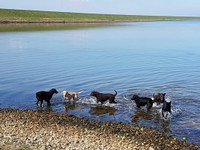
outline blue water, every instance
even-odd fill
[[[200,145],[200,49],[200,21],[168,21],[164,22],[121,23],[112,25],[94,28],[89,28],[53,31],[3,32],[0,33],[0,108],[41,109],[64,113],[105,121],[114,121],[150,127],[166,132],[181,139],[185,136],[188,141]],[[160,113],[160,106],[154,106],[150,112],[137,109],[134,102],[131,99],[131,95],[136,94],[149,97],[158,92],[166,92],[166,99],[172,100],[172,114],[167,120],[163,119]],[[35,104],[35,92],[41,90],[48,90],[55,87],[60,93],[52,97],[52,108],[37,108]],[[112,104],[106,103],[102,106],[96,103],[95,98],[89,96],[90,92],[94,90],[101,92],[112,93],[116,90],[119,92],[116,98],[117,104]],[[73,102],[64,101],[61,93],[63,90],[74,91],[83,91],[79,96],[79,101]]]

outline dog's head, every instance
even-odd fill
[[[52,93],[58,94],[57,93],[59,92],[54,88],[53,88],[49,91]]]
[[[135,95],[132,96],[131,100],[135,100],[135,101],[139,100],[139,96],[135,94]]]
[[[66,91],[64,91],[62,92],[64,97],[69,93]]]
[[[94,91],[93,90],[90,94],[90,96],[95,96],[95,98],[98,92]]]
[[[153,99],[156,101],[164,102],[165,101],[165,97],[166,93],[156,93],[158,94],[153,94]]]
[[[64,94],[62,95],[64,95],[68,92],[66,91],[61,92]]]

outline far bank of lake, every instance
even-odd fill
[[[104,23],[125,22],[135,22],[162,21],[167,21],[172,20],[170,21],[181,20],[200,20],[200,17],[193,17],[173,16],[150,16],[130,15],[124,15],[104,14],[94,14],[80,13],[60,12],[40,11],[23,10],[5,9],[0,9],[0,23],[3,24],[18,24],[25,23],[29,24],[42,23],[55,23],[59,24],[84,23],[90,24],[93,23]]]

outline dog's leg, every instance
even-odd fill
[[[164,115],[164,110],[162,110],[162,117],[165,118]]]
[[[74,93],[72,96],[73,101],[74,99],[75,101],[76,96]]]
[[[78,94],[74,94],[73,96],[73,100],[76,98],[78,98]]]
[[[109,103],[118,103],[115,101],[115,97],[109,99]]]
[[[43,107],[43,100],[40,100],[40,107]]]
[[[37,96],[36,95],[37,100],[36,105],[39,106],[39,102],[41,101],[39,97]]]
[[[168,115],[168,111],[165,117],[166,120],[168,116]]]
[[[137,107],[140,108],[140,106],[141,105],[137,104]]]
[[[68,97],[70,101],[71,99],[74,100],[74,99],[72,95],[68,95],[70,96]]]
[[[147,110],[151,109],[152,106],[151,103],[147,103]]]
[[[115,100],[111,99],[110,98],[109,103],[114,103],[114,101]]]
[[[48,106],[51,106],[50,100],[48,100],[47,103]]]
[[[63,96],[64,98],[65,101],[67,99],[66,96],[66,95]]]
[[[39,100],[37,99],[36,105],[38,106]]]
[[[97,103],[100,102],[102,105],[104,102],[104,101],[99,99],[98,98]]]

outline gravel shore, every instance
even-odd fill
[[[56,150],[81,149],[116,150],[136,149],[153,150],[181,150],[199,150],[200,148],[199,146],[193,144],[189,144],[184,141],[181,141],[176,138],[161,132],[151,129],[120,123],[104,122],[96,121],[64,114],[58,114],[50,112],[35,111],[29,110],[4,109],[0,109],[0,150],[5,150],[9,149],[20,150],[24,149],[31,150]]]

